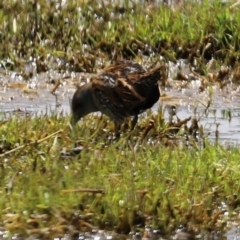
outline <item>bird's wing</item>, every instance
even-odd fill
[[[106,93],[104,94],[109,97],[109,99],[113,102],[128,102],[133,104],[137,102],[138,103],[144,100],[144,99],[141,95],[137,93],[133,86],[127,82],[125,77],[116,77],[116,75],[108,73],[104,74],[102,74],[98,77],[94,79],[92,83],[93,87],[93,89],[97,89],[102,91]]]
[[[100,76],[93,79],[92,86],[93,91],[95,95],[102,107],[108,108],[110,111],[116,115],[127,116],[130,110],[145,100],[142,96],[137,93],[133,87],[128,83],[124,77],[119,78],[114,74],[109,73],[105,73],[100,75]]]
[[[140,103],[144,101],[146,99],[140,95],[136,90],[133,85],[132,85],[128,82],[126,78],[122,77],[120,78],[118,78],[116,82],[115,90],[121,98],[123,101],[131,103]]]
[[[133,72],[133,73],[127,75],[126,80],[135,90],[135,91],[143,97],[147,97],[150,92],[151,92],[152,88],[155,88],[158,83],[159,80],[164,77],[164,66],[160,66],[153,69],[148,72],[141,73],[137,72]]]

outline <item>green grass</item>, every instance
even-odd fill
[[[142,133],[137,131],[130,137],[126,131],[120,141],[107,144],[107,138],[111,131],[111,124],[107,124],[106,119],[101,120],[90,116],[78,125],[75,134],[71,133],[68,123],[69,119],[61,116],[54,115],[50,117],[22,118],[12,118],[0,125],[1,146],[0,213],[0,222],[3,227],[11,232],[19,232],[24,235],[41,232],[45,237],[60,235],[70,229],[81,231],[89,230],[92,226],[104,229],[113,229],[121,233],[127,233],[131,230],[144,229],[145,224],[159,229],[165,234],[170,233],[181,224],[186,224],[190,230],[196,233],[203,229],[220,230],[225,230],[225,224],[232,219],[239,206],[239,182],[240,174],[238,170],[240,153],[238,148],[227,149],[219,145],[215,146],[206,143],[204,149],[196,146],[186,147],[179,145],[167,147],[162,142],[153,144],[139,140]],[[79,155],[68,157],[63,157],[60,152],[64,150],[68,153],[73,147],[75,142],[84,147]],[[140,127],[147,123],[144,119],[139,122]],[[227,206],[222,210],[222,202]],[[223,214],[229,211],[228,218]],[[95,130],[98,123],[99,129]]]
[[[95,227],[114,230],[119,233],[129,233],[129,231],[144,231],[144,226],[160,229],[163,235],[171,233],[178,228],[180,224],[185,224],[189,231],[197,234],[204,230],[208,231],[215,230],[225,231],[229,221],[233,221],[239,210],[239,162],[240,152],[238,148],[229,149],[217,144],[213,145],[203,138],[204,145],[197,143],[193,138],[187,147],[182,133],[184,124],[180,126],[180,131],[174,135],[170,128],[178,127],[165,122],[161,110],[154,118],[150,112],[139,123],[134,134],[124,130],[120,140],[116,142],[112,140],[112,124],[105,118],[90,116],[80,122],[73,133],[69,125],[69,119],[60,115],[33,117],[6,117],[2,113],[0,127],[0,226],[12,233],[19,233],[24,236],[36,234],[44,239],[60,236],[67,232],[72,234],[76,231],[88,231]],[[174,61],[180,58],[188,58],[191,64],[196,60],[199,66],[204,69],[208,60],[213,57],[218,60],[217,66],[236,66],[236,79],[238,79],[239,33],[240,12],[236,9],[230,10],[228,4],[223,4],[219,1],[202,1],[201,5],[189,0],[182,6],[171,7],[160,5],[154,9],[146,4],[142,6],[125,1],[122,6],[115,5],[101,6],[97,0],[88,2],[72,0],[61,6],[43,0],[30,2],[24,1],[1,1],[0,6],[0,56],[1,66],[24,74],[24,63],[31,58],[35,58],[38,72],[49,70],[54,57],[62,59],[63,64],[58,66],[58,70],[82,71],[93,72],[99,67],[97,62],[114,61],[120,58],[148,58],[150,62],[158,61],[160,55],[166,60]],[[66,156],[66,152],[70,154],[75,145],[83,148],[80,154]],[[206,77],[203,88],[213,83]]]
[[[142,5],[126,1],[121,5],[110,3],[106,5],[97,1],[68,1],[63,5],[55,4],[41,0],[36,2],[29,3],[29,1],[15,2],[3,1],[0,10],[0,26],[1,36],[0,57],[3,66],[12,69],[21,68],[23,63],[31,57],[36,59],[38,72],[45,71],[49,68],[48,64],[51,56],[62,58],[68,63],[59,67],[77,71],[95,71],[98,59],[115,60],[122,57],[129,58],[139,56],[139,51],[148,56],[153,51],[157,58],[160,54],[167,60],[175,60],[181,58],[189,58],[191,63],[195,58],[203,62],[213,57],[232,65],[236,62],[239,55],[239,43],[238,38],[240,15],[236,8],[230,9],[230,3],[223,4],[219,1],[204,1],[200,4],[187,1],[181,6],[177,5],[173,8],[160,4],[156,7],[152,7],[146,3]]]

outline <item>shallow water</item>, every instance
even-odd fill
[[[153,111],[157,111],[159,106],[165,107],[171,105],[176,106],[177,111],[177,115],[181,120],[190,116],[199,119],[204,128],[205,132],[209,134],[209,139],[215,139],[216,129],[219,131],[219,137],[222,142],[233,145],[239,144],[240,136],[240,87],[230,84],[222,89],[215,87],[211,88],[212,95],[209,95],[209,88],[199,94],[200,81],[196,79],[191,81],[186,88],[182,88],[183,81],[176,81],[169,78],[167,87],[161,89],[165,96],[159,102],[154,105]],[[80,84],[81,80],[89,81],[91,74],[59,73],[54,71],[50,71],[46,73],[36,74],[28,81],[24,80],[20,74],[9,72],[0,73],[0,111],[4,116],[16,112],[23,115],[29,115],[51,114],[51,112],[60,112],[66,115],[70,115],[70,102],[73,94],[76,88],[74,84]],[[205,111],[210,96],[211,102],[209,109]],[[53,94],[52,92],[58,84],[59,80],[61,83]],[[166,110],[166,119],[168,115]]]
[[[218,89],[215,90],[213,95],[211,104],[208,110],[205,113],[207,102],[208,96],[203,94],[198,94],[194,88],[191,94],[189,94],[187,98],[184,93],[179,94],[175,91],[169,90],[167,93],[174,96],[177,96],[179,103],[177,109],[177,115],[182,119],[191,116],[200,119],[200,123],[203,127],[204,131],[209,134],[207,138],[214,140],[216,137],[216,130],[220,131],[219,132],[219,139],[223,142],[233,145],[239,144],[240,136],[240,100],[239,96],[222,91]],[[190,93],[190,88],[186,92]],[[168,102],[163,101],[168,105]]]
[[[63,78],[62,73],[61,75],[56,73],[55,74],[47,73],[36,75],[32,80],[28,81],[23,80],[21,76],[11,73],[6,75],[0,74],[0,111],[7,113],[11,113],[15,111],[22,111],[23,113],[36,114],[44,114],[53,111],[63,112],[67,114],[69,113],[69,100],[74,92],[76,88],[72,84],[66,83],[72,80],[67,78],[63,80],[61,85],[56,90],[55,94],[51,93],[55,86],[55,81],[58,81],[59,78]]]
[[[191,81],[185,89],[181,87],[183,81],[177,81],[169,79],[167,87],[161,88],[163,95],[159,102],[154,105],[153,110],[155,113],[160,106],[166,107],[174,105],[177,110],[177,115],[181,120],[190,116],[199,119],[203,127],[209,138],[214,141],[216,138],[216,130],[218,125],[220,141],[227,145],[239,145],[240,135],[240,88],[230,83],[222,89],[215,87],[212,88],[212,95],[209,95],[209,89],[201,93],[199,91],[200,81],[197,79]],[[70,101],[76,88],[74,84],[79,83],[80,85],[81,79],[88,81],[91,75],[87,74],[63,73],[59,73],[52,71],[46,73],[36,74],[28,81],[24,80],[20,74],[9,72],[7,73],[2,71],[0,74],[0,110],[2,117],[0,113],[0,119],[15,112],[24,115],[32,115],[51,114],[51,112],[60,112],[66,115],[70,115]],[[234,226],[230,231],[223,236],[215,236],[211,239],[240,239],[239,228]],[[205,111],[210,97],[211,101],[210,107]],[[53,94],[52,92],[58,84],[59,79],[61,83]],[[97,236],[91,236],[90,239],[95,239]],[[166,110],[166,118],[168,118],[168,111]],[[210,238],[198,238],[201,239],[208,239]],[[114,237],[110,236],[111,240]],[[133,235],[132,239],[135,239]]]

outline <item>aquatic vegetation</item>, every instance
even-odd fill
[[[162,109],[156,114],[148,113],[146,117],[142,118],[134,131],[130,133],[126,130],[119,141],[114,141],[111,136],[113,132],[109,130],[107,117],[87,116],[85,120],[81,121],[76,129],[78,134],[72,133],[68,118],[58,115],[35,117],[13,117],[0,123],[0,151],[1,165],[0,194],[1,226],[13,233],[18,232],[24,236],[34,234],[45,237],[61,236],[65,233],[74,234],[79,231],[84,232],[97,228],[106,230],[113,229],[118,233],[129,233],[129,231],[143,231],[146,225],[154,229],[159,229],[162,236],[171,232],[182,224],[186,225],[190,232],[199,233],[200,229],[217,230],[225,230],[226,223],[238,208],[238,183],[239,173],[238,169],[239,149],[228,150],[220,145],[216,146],[209,144],[195,121],[188,126],[189,119],[167,122],[163,118]],[[196,137],[196,130],[201,134]],[[225,212],[229,214],[227,218]]]
[[[32,1],[12,2],[2,1],[0,11],[0,26],[1,36],[0,57],[2,66],[12,69],[17,67],[21,69],[22,63],[31,59],[36,62],[38,72],[45,71],[53,66],[59,69],[65,69],[79,71],[93,72],[98,65],[102,63],[102,59],[114,61],[122,57],[127,58],[146,56],[150,56],[154,59],[161,56],[168,60],[174,61],[180,58],[189,59],[192,64],[201,66],[213,58],[223,61],[228,65],[234,66],[239,56],[238,25],[240,14],[234,7],[230,8],[230,3],[224,4],[220,1],[202,1],[201,3],[184,1],[183,5],[169,6],[162,3],[154,3],[150,4],[145,1],[140,4],[127,1],[118,2],[81,1],[72,0],[58,3],[42,1]],[[59,59],[57,65],[51,63],[53,58]]]
[[[15,115],[0,113],[0,227],[9,235],[17,233],[24,238],[29,235],[44,239],[51,239],[63,236],[66,232],[72,237],[80,233],[98,229],[124,234],[140,232],[146,239],[149,233],[147,229],[157,229],[159,236],[167,237],[182,225],[187,233],[200,236],[216,231],[225,232],[233,220],[237,220],[239,213],[239,148],[230,147],[219,144],[219,123],[216,122],[215,141],[208,140],[206,131],[199,121],[202,116],[214,112],[211,108],[213,87],[217,86],[221,90],[230,84],[235,83],[237,95],[240,74],[239,59],[239,32],[240,12],[232,5],[218,1],[186,1],[181,5],[169,6],[161,3],[156,6],[145,2],[141,5],[128,0],[121,3],[71,0],[63,2],[45,1],[5,1],[0,2],[0,71],[7,72],[13,70],[21,75],[21,81],[17,82],[5,81],[8,88],[20,88],[24,94],[38,95],[38,92],[28,86],[29,80],[38,73],[53,70],[61,73],[94,72],[120,59],[133,59],[140,63],[144,62],[149,69],[160,60],[170,65],[178,59],[188,59],[190,75],[179,69],[165,83],[166,87],[175,87],[181,90],[192,83],[192,79],[200,81],[199,92],[206,92],[206,99],[201,103],[202,113],[197,112],[197,107],[193,107],[192,117],[182,119],[177,116],[174,104],[168,110],[170,118],[167,122],[162,107],[154,115],[151,110],[145,112],[132,132],[129,127],[130,121],[122,125],[121,137],[117,142],[114,138],[113,124],[105,116],[89,115],[79,121],[73,133],[68,117],[53,112],[41,116],[16,110]],[[55,94],[61,84],[61,79],[51,79],[51,94]],[[221,112],[230,121],[232,112],[227,109]],[[79,84],[80,79],[69,79]]]

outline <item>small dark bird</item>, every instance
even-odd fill
[[[87,83],[77,89],[73,96],[72,103],[72,124],[74,124],[81,118],[90,113],[99,111],[108,116],[114,121],[115,127],[115,133],[116,137],[120,136],[119,130],[121,125],[127,117],[132,116],[134,117],[132,121],[132,128],[133,130],[138,120],[138,115],[153,106],[158,100],[160,96],[158,81],[165,76],[165,66],[156,67],[148,72],[146,72],[140,64],[128,61],[120,61],[115,64],[113,64],[105,68],[101,74],[96,77],[89,83]]]

